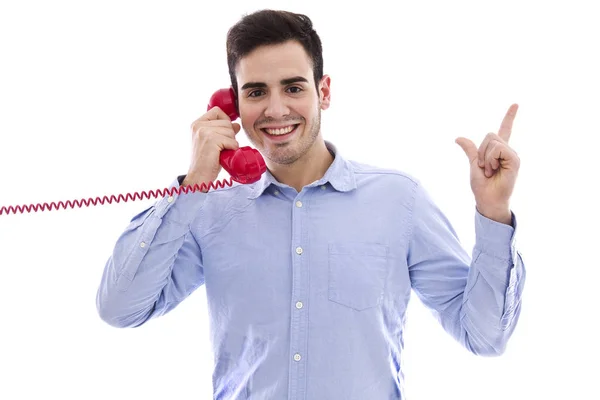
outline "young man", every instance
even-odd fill
[[[232,85],[237,95],[241,124],[233,123],[220,108],[213,108],[192,124],[194,154],[187,174],[179,177],[173,185],[194,185],[215,180],[219,172],[219,151],[239,148],[234,136],[243,128],[255,148],[264,156],[268,169],[257,183],[167,197],[132,219],[106,265],[97,297],[98,311],[103,320],[115,327],[135,327],[172,310],[202,284],[206,289],[215,359],[213,379],[215,399],[353,399],[386,400],[403,398],[402,357],[404,320],[411,290],[434,312],[443,328],[470,352],[486,356],[502,355],[518,320],[525,275],[523,263],[513,244],[516,225],[509,203],[520,161],[508,142],[517,105],[511,107],[497,135],[489,134],[479,148],[466,138],[456,139],[468,157],[476,204],[475,217],[476,242],[472,259],[462,247],[450,223],[415,178],[399,171],[381,169],[345,159],[320,133],[320,117],[330,104],[330,76],[324,75],[320,41],[306,16],[284,12],[264,11],[245,16],[228,33],[227,49]]]

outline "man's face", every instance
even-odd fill
[[[242,126],[252,144],[270,161],[281,164],[290,164],[309,152],[320,133],[320,111],[329,107],[329,76],[324,76],[320,83],[318,92],[315,86],[311,61],[301,44],[293,40],[283,44],[260,47],[239,61],[236,71],[238,86],[238,102]]]

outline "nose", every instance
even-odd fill
[[[267,106],[264,113],[266,117],[276,119],[284,117],[289,115],[289,109],[285,102],[285,97],[280,94],[276,92],[272,92],[269,96],[267,102]]]

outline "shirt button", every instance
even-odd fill
[[[296,308],[299,309],[301,309],[303,307],[303,303],[299,301],[296,303]]]
[[[276,189],[274,192],[275,195],[278,195],[279,193],[278,189],[277,191]]]
[[[301,355],[297,353],[294,356],[294,360],[296,361],[300,361],[301,359]]]
[[[326,188],[326,185],[322,185],[321,188],[323,190],[327,189]]]
[[[140,245],[140,247],[144,248],[146,244],[144,243],[146,242],[141,242]]]
[[[302,255],[303,249],[301,247],[297,247],[296,249],[296,253],[300,255],[301,253]]]
[[[296,206],[300,208],[301,206],[302,208],[302,204],[303,205],[301,201],[297,201],[296,204]]]
[[[169,196],[168,199],[168,201],[170,204],[173,200],[174,199],[173,196]]]

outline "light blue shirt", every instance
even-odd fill
[[[210,321],[210,335],[215,357],[213,377],[214,398],[220,400],[381,400],[404,399],[402,359],[405,314],[412,290],[434,313],[443,328],[470,352],[488,357],[502,354],[519,318],[525,274],[523,262],[515,247],[515,215],[511,226],[488,219],[475,211],[475,244],[471,258],[462,247],[452,226],[418,181],[406,173],[369,166],[345,159],[330,142],[326,142],[335,159],[323,178],[298,191],[276,181],[268,171],[254,184],[238,185],[204,193],[191,193],[162,198],[151,207],[134,217],[117,242],[105,268],[97,295],[98,312],[103,320],[115,327],[137,327],[172,310],[200,286],[205,285]],[[179,186],[182,176],[172,184]]]

